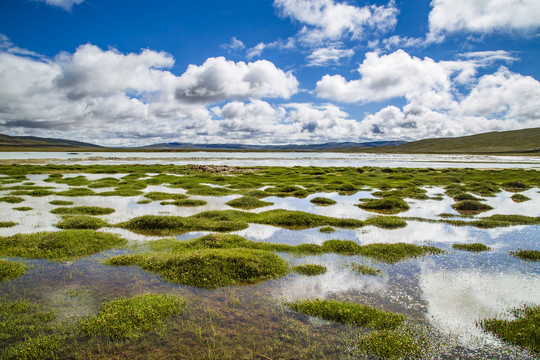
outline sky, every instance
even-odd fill
[[[540,0],[364,0],[203,0],[199,1],[77,0],[0,0],[0,133],[19,136],[27,135],[70,139],[108,146],[139,146],[167,142],[269,144],[298,144],[384,140],[414,140],[437,137],[454,137],[486,132],[540,127]]]

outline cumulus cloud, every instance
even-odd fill
[[[531,31],[540,28],[540,2],[536,0],[433,0],[431,4],[432,9],[429,15],[429,21],[430,37],[435,39],[443,37],[447,33],[465,32],[484,33],[489,33],[495,31]]]
[[[322,66],[335,65],[339,64],[342,59],[347,59],[351,58],[354,54],[354,50],[350,49],[341,49],[338,47],[328,46],[330,47],[319,48],[313,51],[307,58],[308,62],[308,66]]]
[[[178,80],[176,94],[177,99],[187,102],[198,102],[207,103],[218,102],[233,98],[233,99],[260,98],[266,97],[271,98],[289,98],[298,91],[298,82],[292,73],[279,69],[271,62],[264,60],[246,63],[229,61],[222,57],[207,59],[201,66],[190,65]]]
[[[288,17],[306,25],[300,32],[300,37],[304,42],[311,43],[317,43],[327,40],[338,40],[344,37],[350,37],[353,39],[358,39],[363,37],[366,30],[384,33],[394,28],[398,11],[395,6],[394,2],[390,1],[387,6],[378,6],[374,5],[361,7],[350,5],[344,2],[336,2],[333,0],[275,0],[274,5],[281,13],[283,17]]]
[[[230,51],[241,50],[245,48],[245,46],[243,42],[235,37],[233,37],[229,42],[224,44],[220,45],[223,49]]]
[[[47,4],[47,5],[59,7],[67,11],[71,11],[73,6],[73,5],[77,5],[82,3],[86,0],[35,0],[33,1],[43,2]]]

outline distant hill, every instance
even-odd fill
[[[101,148],[101,146],[89,143],[75,141],[63,139],[47,138],[38,137],[30,136],[12,136],[0,134],[0,148],[9,147],[32,147],[41,148],[43,147],[48,148],[52,147],[57,148],[71,148],[75,147],[90,148]]]
[[[468,136],[452,138],[440,138],[420,140],[396,146],[386,146],[373,149],[363,149],[358,151],[384,153],[432,153],[447,154],[457,153],[480,154],[500,154],[523,153],[540,154],[540,128],[532,128],[530,129],[485,133]]]

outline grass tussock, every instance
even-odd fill
[[[407,226],[407,222],[401,218],[396,216],[374,216],[376,217],[371,217],[365,220],[365,225],[372,225],[380,228],[387,229],[393,229],[402,228]]]
[[[510,253],[512,255],[521,259],[529,261],[540,261],[540,251],[538,250],[517,250],[519,251],[514,251]]]
[[[493,207],[476,200],[462,200],[464,201],[460,201],[452,206],[455,210],[462,214],[474,214],[494,209],[493,208]]]
[[[80,187],[82,188],[72,188],[68,190],[57,192],[56,195],[68,197],[76,197],[91,196],[95,196],[96,194],[94,191],[88,188]]]
[[[203,206],[207,204],[207,202],[203,200],[197,199],[176,199],[178,200],[167,201],[163,201],[159,203],[162,205],[174,205],[180,207],[190,207]]]
[[[0,259],[0,281],[12,279],[20,276],[26,272],[27,266],[18,262]]]
[[[336,204],[336,201],[333,200],[329,198],[323,197],[316,197],[312,199],[311,198],[310,202],[316,205],[321,206],[328,206]]]
[[[144,197],[151,200],[155,201],[174,200],[181,200],[186,199],[189,197],[187,195],[181,194],[170,193],[160,192],[149,192],[144,194]]]
[[[12,221],[0,221],[0,228],[7,228],[12,227],[18,224]]]
[[[525,307],[513,310],[516,319],[511,321],[495,319],[489,319],[483,320],[480,324],[484,329],[493,333],[504,341],[526,348],[536,355],[540,355],[540,306],[530,307]]]
[[[74,204],[74,202],[73,201],[61,200],[53,200],[49,202],[49,204],[57,206],[69,206]]]
[[[373,275],[373,276],[381,274],[381,270],[372,267],[367,265],[356,263],[352,263],[348,265],[355,273],[365,275]]]
[[[33,208],[31,207],[25,206],[23,207],[14,207],[13,210],[20,211],[24,211],[22,212],[29,211],[33,210]]]
[[[281,257],[269,251],[237,248],[230,249],[205,249],[176,254],[158,254],[126,255],[112,258],[106,261],[106,265],[126,266],[136,265],[145,270],[155,272],[165,279],[175,283],[209,289],[227,286],[233,286],[253,284],[285,275],[288,271],[288,265]]]
[[[320,275],[326,273],[327,269],[325,266],[316,264],[300,264],[302,265],[297,265],[292,267],[292,271],[293,271],[299,274],[309,276],[313,276]]]
[[[336,229],[332,227],[328,226],[324,226],[326,227],[322,227],[318,230],[322,233],[327,233],[325,234],[333,233],[337,230]]]
[[[376,329],[394,329],[401,325],[405,319],[404,315],[400,314],[383,311],[366,305],[330,300],[301,300],[285,304],[292,310],[316,317],[340,323]]]
[[[359,335],[356,344],[357,352],[370,358],[383,359],[421,359],[432,358],[426,354],[426,350],[431,346],[430,341],[427,337],[399,330],[379,330]]]
[[[111,208],[91,206],[79,206],[77,207],[62,207],[51,210],[51,213],[55,214],[64,215],[93,215],[91,216],[100,215],[107,215],[116,211]]]
[[[408,210],[410,208],[408,204],[401,198],[397,198],[387,197],[389,198],[375,199],[369,199],[362,203],[357,206],[365,210],[379,212],[387,214],[393,214]]]
[[[531,188],[529,185],[520,180],[511,180],[505,182],[501,184],[501,187],[505,190],[511,192],[520,192]]]
[[[255,197],[251,196],[245,196],[238,198],[230,201],[225,204],[235,208],[247,209],[246,210],[258,208],[273,205],[273,203],[272,202],[262,201]]]
[[[480,243],[462,244],[457,244],[457,243],[452,245],[452,248],[458,250],[473,252],[479,252],[492,250],[490,248],[484,244]]]
[[[18,234],[7,237],[0,237],[0,256],[5,256],[46,259],[59,261],[75,259],[117,247],[123,247],[128,242],[124,239],[112,234],[97,232],[89,230],[65,230],[56,232],[43,232],[28,234]]]
[[[95,230],[100,228],[110,226],[107,222],[101,219],[92,216],[82,215],[70,216],[64,218],[63,220],[56,224],[56,227],[63,229],[91,229]]]
[[[51,195],[56,194],[55,192],[45,189],[35,189],[33,190],[19,190],[13,191],[9,194],[11,195],[20,196],[43,197]]]
[[[394,263],[411,258],[444,253],[444,251],[436,247],[425,245],[421,246],[405,243],[396,243],[394,244],[370,244],[361,246],[357,254],[387,263]]]
[[[24,201],[24,200],[25,199],[18,196],[2,196],[4,197],[0,197],[0,202],[4,202],[12,204],[20,203]]]
[[[511,197],[511,199],[515,202],[519,203],[531,200],[530,198],[522,194],[513,194]]]
[[[160,325],[168,318],[179,313],[186,304],[185,300],[177,296],[154,294],[147,294],[130,298],[113,300],[101,306],[97,315],[80,321],[79,327],[83,333],[89,336],[103,336],[114,339],[133,338],[137,338]]]

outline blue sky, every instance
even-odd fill
[[[287,143],[320,143],[332,141],[399,140],[468,135],[481,132],[540,127],[540,23],[540,3],[536,0],[435,0],[431,1],[247,0],[178,1],[32,0],[2,0],[0,7],[0,132],[5,134],[59,137],[115,146],[142,145],[161,142],[280,144]]]

